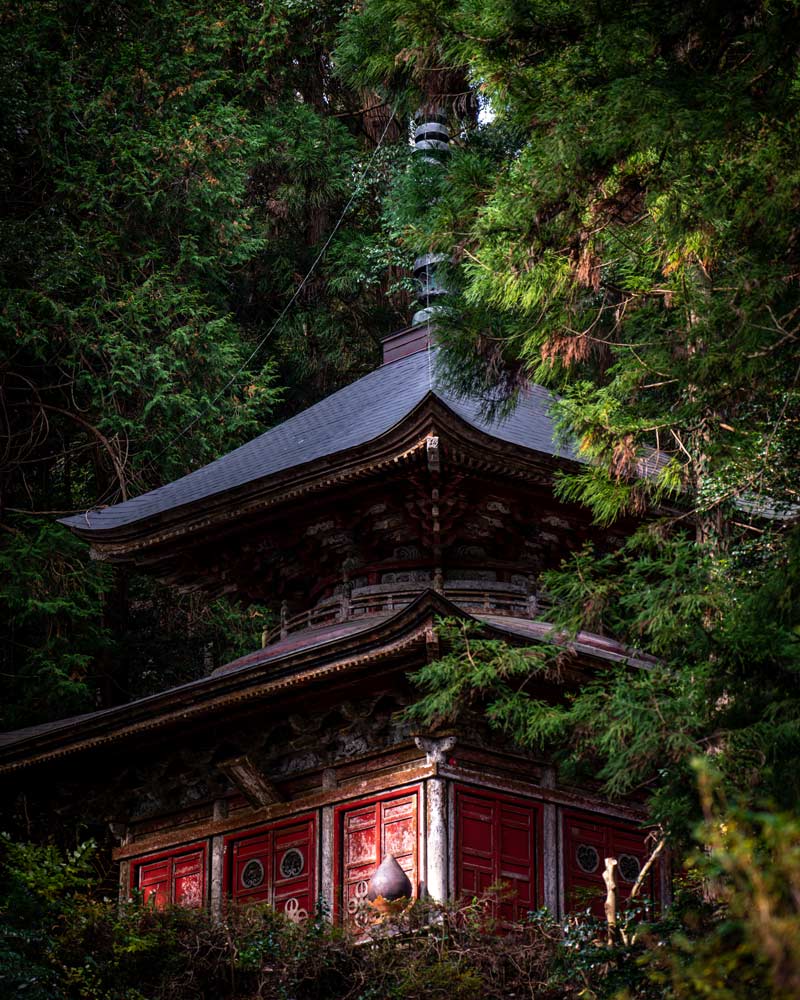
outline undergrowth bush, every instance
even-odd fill
[[[586,913],[558,922],[544,909],[515,924],[496,923],[497,893],[445,907],[417,903],[400,915],[370,926],[361,934],[332,925],[322,909],[299,925],[266,906],[230,907],[222,919],[200,910],[175,908],[156,910],[136,898],[119,906],[115,900],[98,898],[95,849],[91,841],[64,855],[53,847],[19,844],[0,836],[0,996],[37,1000],[443,1000],[507,1000],[526,997],[538,1000],[773,1000],[795,997],[800,975],[800,932],[797,889],[800,873],[796,822],[782,816],[730,812],[724,821],[710,820],[695,866],[677,881],[674,904],[656,920],[645,900],[622,912],[610,946],[607,926]]]

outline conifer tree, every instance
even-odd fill
[[[611,670],[555,708],[530,698],[521,680],[551,666],[558,650],[522,656],[480,641],[421,672],[424,699],[417,712],[431,721],[478,699],[494,722],[528,744],[561,747],[564,764],[598,774],[611,794],[649,790],[654,816],[680,834],[699,813],[689,761],[710,755],[733,788],[747,797],[797,805],[796,753],[800,750],[798,484],[800,376],[798,43],[800,27],[795,4],[659,2],[604,6],[573,0],[562,3],[367,1],[346,25],[337,55],[346,79],[419,101],[436,66],[463,66],[488,107],[481,126],[464,132],[430,211],[423,217],[404,193],[392,216],[408,245],[452,254],[457,301],[441,331],[448,377],[458,387],[484,393],[489,407],[500,411],[529,378],[559,393],[556,415],[561,432],[577,443],[584,468],[556,483],[561,497],[588,505],[601,525],[632,515],[642,525],[618,553],[583,552],[541,582],[557,602],[556,625],[605,632],[654,657],[651,671]]]
[[[372,367],[379,339],[405,313],[402,283],[391,293],[393,258],[373,237],[398,131],[388,108],[372,93],[350,89],[333,77],[330,52],[343,10],[333,2],[218,3],[202,7],[179,0],[115,2],[10,1],[2,7],[0,41],[0,199],[0,451],[0,728],[66,714],[160,688],[203,669],[207,654],[227,656],[254,643],[263,625],[224,605],[184,599],[135,577],[88,562],[86,548],[54,523],[58,515],[117,502],[194,469]],[[273,328],[353,195],[355,199],[320,264],[280,324]],[[362,187],[353,189],[383,130],[387,140]]]

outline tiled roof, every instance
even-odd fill
[[[0,732],[0,749],[60,730],[70,731],[86,723],[108,719],[112,722],[125,717],[132,707],[157,705],[170,695],[192,695],[195,691],[209,686],[213,677],[246,669],[250,666],[264,666],[280,660],[297,651],[307,651],[375,626],[384,620],[386,616],[375,616],[367,619],[322,629],[312,629],[297,633],[287,639],[256,651],[215,669],[211,674],[130,702],[100,710],[11,731]]]
[[[501,441],[544,454],[574,460],[574,452],[555,443],[549,410],[554,398],[544,389],[535,385],[523,391],[513,412],[504,419],[489,421],[483,414],[480,400],[460,398],[443,387],[436,375],[435,350],[424,350],[376,370],[206,466],[164,486],[114,506],[63,519],[62,523],[85,532],[110,530],[147,519],[313,461],[371,442],[395,427],[429,394],[436,397],[469,425]]]
[[[296,666],[297,658],[312,653],[322,662],[331,662],[341,655],[342,644],[364,632],[374,631],[378,648],[388,630],[413,616],[415,609],[428,609],[431,622],[435,613],[453,615],[486,623],[497,635],[513,641],[555,642],[597,661],[624,663],[636,668],[650,668],[655,662],[651,657],[628,649],[613,639],[582,631],[571,640],[559,635],[549,623],[527,619],[478,614],[466,614],[446,599],[427,590],[409,606],[391,615],[370,616],[361,621],[320,628],[311,628],[219,667],[210,675],[129,703],[77,716],[0,734],[0,769],[6,759],[24,759],[41,738],[53,738],[57,744],[77,741],[96,730],[98,724],[104,724],[109,730],[121,729],[134,718],[153,718],[179,703],[188,709],[221,690],[222,684],[229,693],[261,676],[278,677],[284,669],[287,676],[294,675],[299,684],[304,684],[304,665]]]

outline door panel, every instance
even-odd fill
[[[596,917],[603,919],[606,891],[603,875],[606,857],[617,858],[617,898],[621,902],[627,899],[650,852],[645,841],[645,834],[636,830],[633,826],[626,827],[588,814],[564,813],[564,866],[567,909],[573,911],[589,910]],[[639,894],[651,899],[657,899],[657,866],[653,866]]]
[[[243,902],[254,902],[269,901],[270,887],[269,873],[272,850],[272,835],[268,831],[257,836],[235,841],[232,845],[232,869],[231,892],[234,898]]]
[[[315,825],[313,818],[305,822],[276,830],[273,837],[274,851],[273,885],[274,889],[273,905],[278,909],[290,913],[313,913],[316,902],[314,894],[314,872],[316,860]]]
[[[203,903],[203,883],[204,879],[203,864],[203,852],[196,853],[174,859],[174,868],[173,883],[174,887],[173,900],[176,905],[187,907],[201,907]]]
[[[161,910],[172,904],[187,907],[202,907],[205,899],[205,856],[206,850],[204,846],[196,846],[160,856],[148,861],[132,862],[132,885],[140,889],[145,902]]]
[[[504,884],[497,906],[497,915],[504,920],[521,919],[536,904],[536,853],[538,841],[538,809],[536,805],[490,792],[475,792],[457,788],[456,799],[456,869],[457,891],[459,895],[483,895],[491,886]]]
[[[313,912],[316,904],[315,889],[316,849],[316,820],[313,815],[298,820],[286,821],[263,828],[256,833],[229,839],[226,845],[228,856],[228,890],[236,902],[266,902],[296,918]]]
[[[144,902],[158,909],[162,909],[170,903],[170,859],[165,859],[156,863],[140,866],[138,874],[138,887],[143,895]]]
[[[363,901],[366,896],[369,881],[382,860],[388,855],[393,855],[409,877],[416,897],[418,881],[418,794],[415,790],[341,808],[339,814],[341,835],[338,849],[341,875],[340,896],[344,918],[349,922],[364,923]]]

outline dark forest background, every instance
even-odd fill
[[[199,467],[376,366],[380,337],[407,322],[409,300],[404,251],[381,230],[382,198],[408,149],[405,120],[392,121],[385,100],[371,89],[347,85],[333,73],[331,54],[346,8],[340,3],[215,3],[205,7],[169,0],[155,3],[3,3],[0,25],[2,69],[0,391],[0,527],[0,717],[7,728],[122,701],[199,674],[258,643],[265,612],[182,596],[127,571],[88,562],[86,547],[56,523],[56,517],[130,497]],[[325,256],[282,321],[272,329],[354,193],[355,198]],[[361,187],[353,187],[388,123],[388,136]]]
[[[794,2],[664,0],[612,5],[580,0],[370,0],[360,2],[74,2],[5,0],[0,6],[0,726],[11,728],[126,700],[200,674],[255,645],[272,608],[242,608],[174,592],[136,574],[89,561],[86,550],[55,519],[132,496],[196,468],[376,366],[381,336],[407,324],[411,311],[410,262],[419,251],[448,254],[452,306],[439,322],[445,377],[500,412],[527,378],[558,391],[558,426],[580,444],[586,467],[556,484],[560,495],[587,504],[601,525],[633,512],[645,523],[613,556],[585,551],[544,581],[563,629],[603,631],[656,658],[653,671],[603,673],[567,704],[546,705],[526,695],[530,674],[559,668],[546,649],[531,657],[453,636],[453,653],[421,673],[419,719],[440,722],[477,703],[520,742],[556,753],[565,774],[599,779],[609,795],[644,794],[684,880],[672,925],[642,931],[612,953],[541,924],[578,964],[549,966],[565,996],[793,997],[800,993],[800,873],[797,758],[800,751],[800,13]],[[82,891],[78,863],[11,852],[12,883],[38,895],[45,921],[56,896]],[[409,117],[421,104],[446,110],[455,141],[447,169],[433,173],[409,162]],[[280,317],[341,217],[326,253],[290,309]],[[433,985],[401,988],[391,995],[437,996]],[[489,995],[485,972],[462,995]],[[31,873],[38,864],[54,881],[41,885]],[[454,982],[445,962],[441,989]]]

